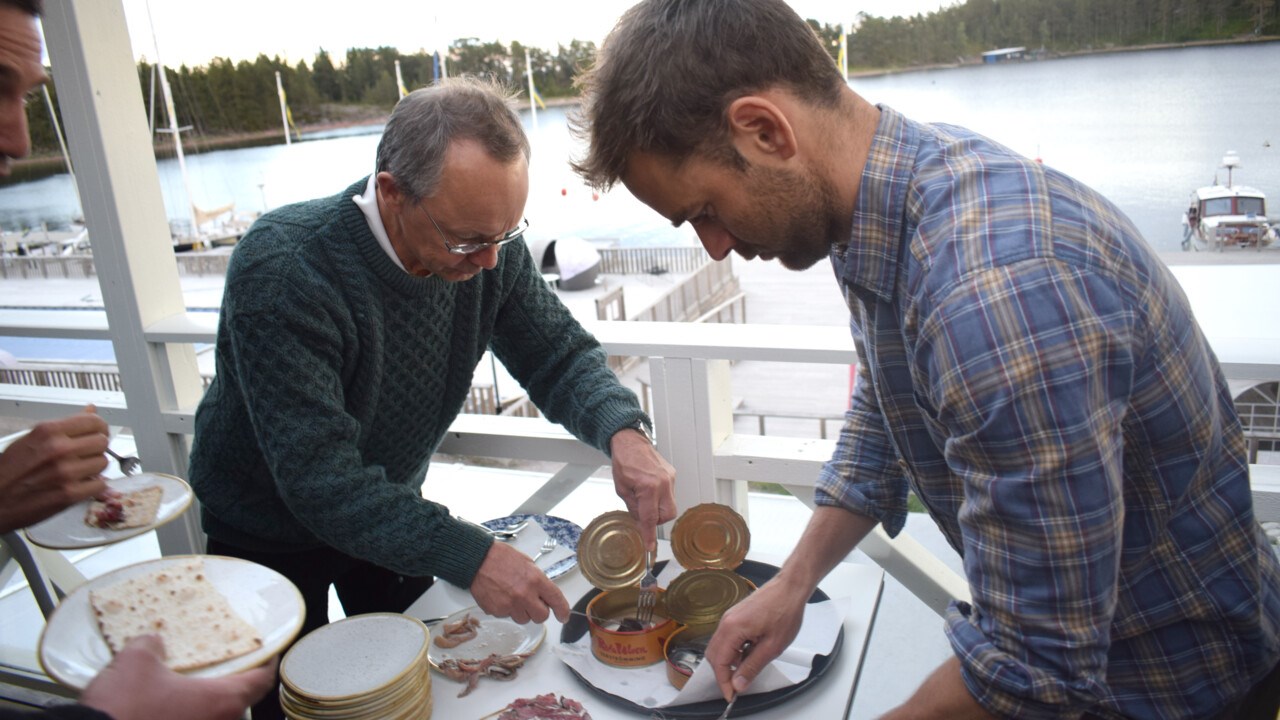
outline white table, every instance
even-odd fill
[[[852,704],[869,636],[877,613],[883,585],[883,571],[878,567],[843,562],[819,585],[833,600],[845,602],[844,642],[833,663],[812,686],[780,705],[750,715],[761,720],[791,720],[797,717],[822,718],[845,718]],[[515,680],[503,683],[482,678],[477,688],[465,698],[456,698],[463,685],[432,672],[433,716],[453,720],[479,720],[501,709],[515,699],[553,692],[581,701],[595,720],[631,720],[648,717],[620,707],[585,686],[551,650],[550,645],[559,642],[562,626],[553,616],[546,623],[547,635],[542,648],[526,662]],[[407,614],[424,619],[442,616],[475,604],[468,592],[440,581],[406,610]],[[556,582],[572,605],[592,589],[576,568]],[[748,558],[777,566],[783,558],[767,555],[751,554]],[[670,558],[669,544],[660,541],[659,559]]]

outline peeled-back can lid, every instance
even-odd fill
[[[706,503],[689,508],[676,521],[671,533],[672,552],[682,568],[690,569],[709,568],[736,569],[746,557],[750,544],[750,532],[743,517],[727,505]]]
[[[593,586],[602,590],[614,590],[638,583],[645,571],[644,558],[644,545],[637,524],[626,511],[611,511],[594,518],[583,531],[577,543],[578,565],[583,575]]]
[[[665,593],[666,616],[684,625],[700,625],[718,622],[725,612],[752,592],[754,588],[749,581],[732,570],[722,569],[685,570],[672,581]]]

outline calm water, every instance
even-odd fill
[[[869,100],[886,104],[918,120],[946,122],[967,126],[1078,178],[1112,199],[1132,217],[1152,245],[1161,250],[1177,250],[1181,237],[1180,218],[1191,190],[1212,181],[1223,153],[1235,149],[1243,163],[1235,182],[1257,187],[1272,196],[1271,216],[1280,214],[1280,62],[1280,42],[1256,45],[1150,51],[1017,64],[916,72],[850,81]],[[333,136],[293,144],[212,153],[188,158],[192,194],[201,207],[214,207],[235,200],[238,211],[259,211],[289,202],[334,193],[371,170],[378,136],[373,134]],[[524,120],[535,145],[528,215],[533,235],[611,240],[627,245],[696,243],[690,229],[675,229],[620,188],[595,200],[568,169],[565,160],[578,151],[566,128],[564,108],[538,111],[536,131],[526,111]],[[77,212],[69,178],[64,175],[0,190],[0,225],[7,229],[64,223]],[[171,216],[176,216],[184,191],[173,160],[160,160],[161,184]]]
[[[1226,150],[1237,150],[1242,162],[1234,181],[1263,190],[1270,197],[1269,216],[1280,215],[1280,44],[1268,44],[1151,51],[999,66],[981,66],[852,81],[853,87],[869,99],[890,105],[916,119],[964,125],[997,140],[1030,157],[1036,157],[1097,189],[1127,212],[1153,246],[1164,251],[1180,248],[1181,215],[1194,188],[1211,183]]]

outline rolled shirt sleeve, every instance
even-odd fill
[[[825,463],[818,477],[815,502],[820,505],[835,506],[874,518],[882,524],[891,537],[897,535],[904,527],[907,514],[907,487],[875,396],[875,390],[865,363],[859,363],[850,404],[832,458]],[[861,332],[855,323],[850,324],[858,357],[867,357]]]

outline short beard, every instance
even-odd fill
[[[774,250],[779,263],[788,269],[798,271],[808,269],[818,262],[828,257],[832,246],[841,240],[835,189],[810,174],[762,167],[749,167],[745,173],[747,183],[752,195],[761,199],[760,209],[767,227],[780,233],[779,237],[773,238],[770,248]]]

